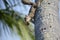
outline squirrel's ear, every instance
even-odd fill
[[[30,16],[27,16],[26,14],[25,18],[25,22],[28,26],[31,19]]]
[[[29,15],[25,17],[25,21],[28,22],[32,19],[31,18]]]

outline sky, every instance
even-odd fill
[[[30,5],[26,5],[22,4],[21,0],[20,3],[21,1],[20,7],[19,5],[15,7],[14,6],[14,10],[15,10],[26,15],[28,15],[30,7],[32,7]],[[34,2],[34,0],[31,1]],[[16,10],[16,8],[17,8],[17,9]]]
[[[14,10],[21,13],[25,15],[28,15],[30,7],[32,6],[28,5],[24,5],[21,1],[22,0],[19,0],[20,4],[12,8],[14,9]],[[0,6],[2,6],[3,10],[5,7],[3,3],[2,0],[0,0],[1,1]],[[29,0],[32,2],[34,2],[34,0]],[[11,1],[13,0],[10,0]],[[13,3],[13,2],[12,1],[12,3]],[[10,5],[11,5],[11,4],[10,3]],[[8,0],[7,0],[7,1],[8,1]]]

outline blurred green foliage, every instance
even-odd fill
[[[14,28],[16,28],[16,33],[17,31],[18,35],[20,35],[22,40],[34,40],[34,30],[32,26],[31,25],[33,24],[27,25],[25,24],[27,23],[25,23],[23,18],[21,17],[22,16],[17,14],[19,13],[11,9],[10,11],[10,7],[11,8],[15,6],[16,6],[15,0],[14,1],[12,0],[13,1],[15,5],[11,4],[13,3],[11,1],[3,0],[4,6],[5,4],[6,9],[2,9],[1,7],[0,12],[0,20],[3,20],[8,26],[9,27],[14,31]],[[8,1],[9,3],[10,1],[11,5],[9,5]],[[31,27],[32,27],[32,28],[31,29]]]

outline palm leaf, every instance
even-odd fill
[[[13,31],[14,27],[16,27],[17,33],[21,36],[22,40],[34,40],[34,36],[30,30],[28,26],[29,25],[26,25],[24,21],[20,16],[18,20],[15,20],[17,19],[13,17],[9,14],[14,13],[10,11],[12,13],[8,13],[2,10],[0,10],[0,20],[4,20],[7,25],[8,23],[8,25]]]

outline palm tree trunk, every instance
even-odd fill
[[[60,29],[59,22],[58,9],[58,0],[43,0],[43,2],[42,2],[40,7],[37,8],[35,15],[35,36],[36,40],[60,40]],[[38,0],[36,0],[36,1],[37,1]]]

